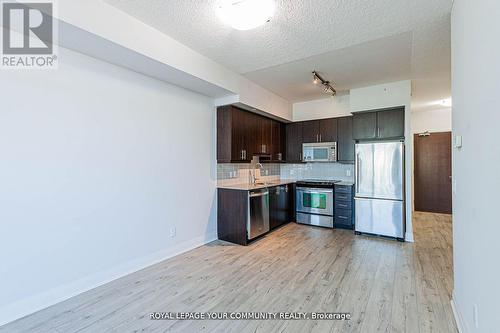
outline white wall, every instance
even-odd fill
[[[446,132],[451,131],[452,125],[452,113],[451,108],[447,108],[443,109],[432,110],[412,111],[411,114],[411,125],[413,134],[427,132]]]
[[[2,71],[0,78],[2,101],[0,114],[0,324],[47,306],[108,281],[216,238],[215,110],[210,99],[118,67],[60,48],[59,69],[54,71]],[[169,238],[171,227],[176,227],[176,238]]]
[[[320,119],[345,116],[351,115],[350,108],[350,95],[343,95],[341,96],[329,97],[327,98],[309,101],[296,103],[293,104],[293,121],[300,121]]]
[[[60,24],[61,34],[61,43],[67,43],[80,52],[102,57],[107,61],[118,64],[123,63],[123,52],[118,51],[115,55],[113,46],[116,44],[186,74],[186,78],[182,79],[180,74],[169,74],[165,81],[171,80],[192,82],[191,76],[234,93],[237,101],[284,119],[292,120],[292,108],[290,103],[281,97],[265,89],[237,73],[198,53],[156,29],[100,0],[86,0],[84,1],[59,1],[55,17],[68,24]],[[92,37],[97,36],[112,43],[105,48],[95,49],[96,42]],[[74,36],[74,32],[68,25],[79,28],[90,33],[85,41],[80,35]],[[133,70],[141,72],[143,67],[140,63],[136,64],[132,63]],[[76,37],[81,43],[71,42]]]
[[[350,90],[350,101],[351,111],[354,112],[401,106],[405,106],[405,166],[406,194],[406,232],[405,239],[408,241],[413,241],[412,215],[413,209],[412,181],[413,173],[413,143],[411,127],[411,81],[400,81]]]
[[[499,107],[500,103],[500,45],[499,41],[500,23],[498,16],[500,9],[500,2],[492,0],[479,0],[473,1],[455,0],[452,15],[452,87],[453,109],[453,134],[463,136],[463,148],[453,150],[453,174],[456,184],[453,196],[454,274],[454,307],[463,332],[498,332],[500,325],[499,307],[500,295],[500,285],[498,281],[500,274],[499,256],[500,252],[500,220],[498,206],[500,179],[498,168],[500,164],[500,150],[497,143],[500,119]],[[474,306],[477,306],[477,327],[474,318]]]
[[[353,112],[385,108],[395,106],[410,105],[409,96],[411,100],[411,81],[407,80],[408,81],[400,81],[354,89],[351,89],[350,94],[350,101],[351,111]]]

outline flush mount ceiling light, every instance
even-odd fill
[[[248,30],[253,29],[264,24],[270,20],[274,13],[275,7],[274,0],[222,0],[217,7],[217,15],[226,23],[238,30]]]
[[[313,76],[313,83],[316,84],[321,84],[325,93],[331,93],[333,97],[334,96],[336,95],[336,91],[330,83],[330,81],[328,81],[323,78],[315,71],[312,72]]]

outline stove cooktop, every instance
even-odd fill
[[[340,180],[328,180],[310,179],[307,179],[303,180],[297,181],[297,184],[300,185],[313,185],[328,186],[332,186],[336,183],[340,182]]]

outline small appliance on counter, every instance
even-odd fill
[[[324,227],[333,228],[334,224],[334,184],[340,182],[335,180],[303,180],[296,183],[296,220],[298,223]]]

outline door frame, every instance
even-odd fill
[[[417,144],[416,139],[423,134],[430,134],[428,135],[437,134],[442,134],[449,133],[452,141],[453,139],[453,135],[451,130],[436,130],[434,131],[429,131],[414,133],[412,133],[412,139],[411,137],[412,143],[413,152],[412,161],[412,177],[411,181],[412,189],[412,210],[416,212],[416,204],[415,206],[416,198],[416,188],[415,184],[416,174],[417,150]],[[450,144],[450,162],[452,162],[452,158],[453,150]],[[449,172],[452,173],[452,167]],[[452,198],[452,192],[451,194],[451,200]],[[451,210],[450,214],[453,212]],[[440,214],[439,212],[435,214]],[[453,205],[453,199],[452,202]],[[429,212],[432,213],[434,212]],[[447,213],[442,213],[445,214]]]

